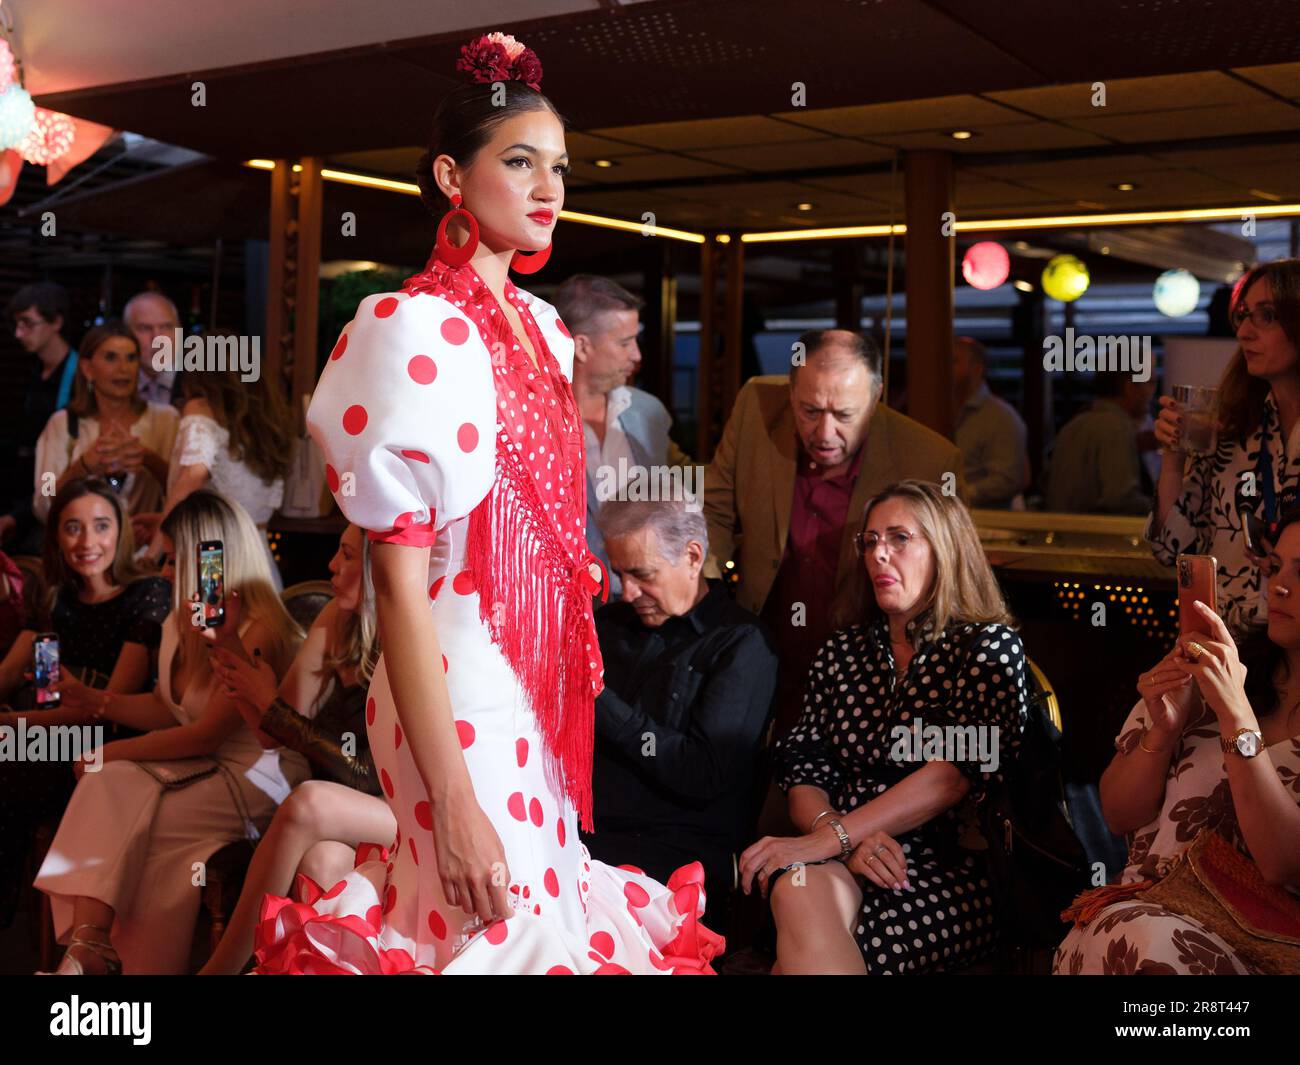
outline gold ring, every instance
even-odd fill
[[[868,856],[867,861],[875,861],[879,862],[880,860],[875,854],[871,854],[873,855]]]
[[[1185,649],[1191,661],[1196,662],[1204,655],[1208,653],[1206,647],[1195,641],[1189,641],[1186,645]]]

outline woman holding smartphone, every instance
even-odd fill
[[[662,885],[639,872],[593,862],[577,835],[579,820],[590,830],[594,698],[603,684],[591,599],[602,587],[603,569],[586,548],[583,429],[570,386],[574,342],[552,306],[514,286],[507,271],[532,272],[545,262],[563,200],[567,160],[562,119],[538,87],[542,71],[536,55],[509,36],[493,33],[464,47],[459,65],[474,81],[446,95],[435,114],[433,143],[416,172],[426,203],[443,217],[433,258],[401,291],[365,298],[330,355],[309,411],[309,427],[327,455],[326,477],[345,515],[369,533],[382,650],[366,708],[372,753],[398,830],[387,861],[366,862],[313,906],[273,898],[265,905],[256,948],[261,972],[491,972],[580,973],[701,971],[722,943],[701,925],[703,868],[695,862]]]
[[[269,747],[282,744],[303,754],[311,764],[314,778],[299,784],[278,810],[248,869],[241,895],[221,941],[199,975],[235,974],[242,970],[251,956],[256,925],[264,895],[287,893],[295,881],[303,898],[314,901],[345,876],[354,864],[356,848],[369,841],[392,839],[397,829],[370,753],[365,718],[366,691],[378,654],[373,587],[369,575],[368,549],[364,531],[348,524],[330,566],[333,598],[317,617],[284,680],[278,685],[268,665],[249,661],[221,638],[210,654],[219,681],[236,700],[246,722]]]
[[[236,631],[246,652],[267,662],[278,677],[287,669],[302,634],[274,591],[256,528],[242,509],[210,491],[198,490],[174,508],[162,525],[176,558],[171,615],[163,626],[158,685],[151,694],[128,696],[95,692],[67,679],[58,686],[66,705],[139,729],[146,734],[109,743],[98,751],[99,771],[79,771],[80,781],[34,884],[51,896],[56,933],[69,947],[57,972],[180,973],[186,969],[202,881],[193,875],[221,845],[243,838],[255,839],[292,788],[308,775],[306,762],[297,752],[264,749],[212,674],[203,638],[195,624],[199,543],[221,540],[226,584],[242,605]]]
[[[1171,567],[1179,554],[1212,555],[1218,560],[1218,610],[1231,629],[1241,630],[1267,615],[1260,555],[1248,549],[1247,523],[1261,530],[1273,523],[1300,486],[1300,278],[1300,259],[1286,259],[1255,266],[1240,282],[1230,311],[1239,344],[1220,385],[1218,446],[1214,454],[1190,459],[1181,449],[1184,414],[1172,397],[1164,395],[1154,429],[1164,454],[1154,508],[1145,531],[1156,559]]]
[[[131,525],[120,497],[101,479],[69,482],[56,496],[45,531],[44,568],[51,584],[42,608],[41,629],[57,637],[62,675],[79,677],[88,685],[124,695],[152,688],[151,656],[159,647],[162,623],[170,609],[171,589],[166,579],[141,573],[132,561],[134,546]],[[38,825],[63,811],[77,781],[67,763],[12,761],[0,763],[0,928],[11,923],[21,864]],[[0,665],[0,700],[19,696],[24,674],[33,671],[35,630],[21,631]],[[17,727],[20,718],[46,726],[90,724],[93,720],[87,709],[63,704],[48,708],[0,713],[0,725]]]

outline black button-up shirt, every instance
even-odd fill
[[[735,604],[719,581],[709,581],[709,592],[692,610],[655,628],[643,625],[629,603],[614,603],[596,612],[596,623],[604,665],[604,689],[595,704],[594,814],[597,832],[642,832],[674,839],[697,838],[732,850],[744,844],[755,796],[755,778],[775,686],[777,659],[769,634],[757,617]]]

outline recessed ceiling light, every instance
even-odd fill
[[[976,135],[973,131],[965,130],[956,130],[949,134],[952,139],[961,140],[965,140],[970,139]]]
[[[1128,192],[1136,190],[1138,187],[1137,185],[1129,182],[1121,182],[1113,185],[1112,186],[1115,190],[1123,192]]]
[[[1104,245],[1099,249],[1101,254],[1105,255],[1109,255],[1111,250],[1109,246]]]
[[[810,202],[801,202],[794,205],[798,211],[809,211],[813,209],[815,205]]]
[[[597,159],[593,161],[595,166],[601,168],[608,168],[618,165],[615,161],[607,159]]]
[[[1030,282],[1023,280],[1015,280],[1013,283],[1013,287],[1018,290],[1024,292],[1030,292],[1034,291],[1034,287]]]

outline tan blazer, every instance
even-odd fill
[[[797,436],[786,374],[749,378],[740,391],[711,464],[705,473],[703,510],[708,524],[710,558],[705,575],[718,575],[724,562],[733,559],[740,572],[736,601],[756,615],[761,612],[783,557],[789,532],[796,474]],[[941,483],[945,473],[953,472],[961,498],[966,498],[961,454],[951,441],[881,403],[871,415],[863,455],[840,545],[831,618],[836,629],[861,618],[867,588],[863,569],[852,542],[867,500],[889,484],[910,477]]]

